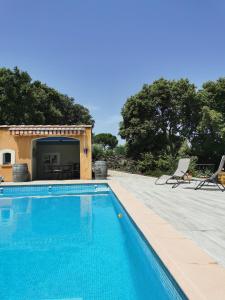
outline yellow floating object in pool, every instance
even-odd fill
[[[122,218],[123,217],[121,213],[119,213],[118,216],[118,218]]]

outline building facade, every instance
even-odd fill
[[[0,176],[4,176],[4,181],[13,181],[13,165],[26,163],[28,167],[29,177],[30,180],[58,179],[92,179],[92,149],[91,145],[92,129],[92,125],[36,125],[2,125],[0,128]]]

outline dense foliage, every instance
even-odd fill
[[[204,83],[202,89],[197,93],[201,103],[201,109],[199,112],[200,118],[197,124],[197,128],[196,133],[192,140],[192,152],[199,157],[201,161],[215,162],[216,161],[218,162],[221,157],[225,152],[225,78],[221,78],[216,81],[211,81]]]
[[[94,135],[93,140],[95,144],[99,144],[103,146],[106,149],[113,149],[117,146],[118,142],[118,138],[110,133],[99,133],[101,134]]]
[[[195,86],[186,79],[174,80],[166,80],[162,78],[149,85],[144,85],[141,91],[127,100],[122,110],[122,114],[123,120],[120,125],[120,136],[125,139],[127,144],[127,157],[140,162],[139,167],[145,174],[150,170],[169,170],[174,163],[179,157],[186,156],[193,156],[198,158],[198,162],[205,163],[211,162],[217,164],[221,157],[225,151],[225,77],[213,82],[211,81],[204,84],[201,90],[197,90]]]
[[[123,122],[121,123],[120,132],[121,137],[126,139],[128,147],[128,152],[131,157],[139,158],[142,153],[150,152],[155,155],[164,153],[169,154],[177,152],[185,138],[191,139],[196,129],[196,125],[199,117],[198,113],[200,105],[196,92],[195,86],[188,81],[183,79],[176,81],[172,81],[161,79],[150,85],[144,85],[143,89],[137,94],[129,98],[122,109]]]
[[[54,89],[47,86],[39,81],[33,81],[27,72],[20,71],[17,67],[12,70],[4,68],[0,68],[0,124],[35,124],[90,124],[94,125],[94,121],[89,113],[88,109],[79,104],[76,103],[73,98],[67,96],[60,93]]]
[[[120,145],[112,149],[105,149],[102,145],[98,144],[93,144],[93,160],[103,160],[107,161],[108,168],[127,172],[136,173],[155,176],[159,176],[162,174],[171,174],[176,168],[179,157],[175,158],[171,155],[165,155],[157,158],[152,155],[148,153],[143,154],[139,159],[133,159],[127,156],[127,145]],[[207,170],[200,170],[196,169],[196,164],[197,158],[192,156],[191,164],[189,170],[192,174],[196,176],[201,175],[205,175]]]

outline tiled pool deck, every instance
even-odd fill
[[[194,188],[196,183],[188,184],[183,184],[173,190],[170,185],[155,185],[155,178],[144,176],[124,173],[120,172],[110,171],[110,178],[118,181],[122,186],[130,191],[134,195],[136,199],[143,203],[164,219],[185,236],[191,239],[203,249],[220,264],[225,267],[225,193],[211,187],[196,191]]]
[[[209,244],[207,236],[204,236],[205,241],[204,245],[198,238],[198,235],[190,236],[194,226],[195,230],[202,232],[207,232],[207,228],[213,226],[215,232],[219,231],[224,234],[224,223],[225,193],[214,191],[194,191],[191,185],[187,185],[173,189],[169,186],[154,186],[154,178],[111,171],[108,183],[134,221],[145,236],[188,297],[190,299],[225,299],[225,268],[221,266],[216,262],[215,253],[208,245]],[[54,181],[34,182],[30,184],[81,183],[89,183],[92,181]],[[210,256],[200,249],[200,247],[208,252]],[[225,254],[221,252],[220,258]],[[96,183],[105,181],[93,181]],[[147,205],[150,209],[145,209]],[[178,232],[173,228],[178,228]],[[223,264],[224,256],[222,260],[221,264]],[[196,246],[197,243],[201,247]],[[190,238],[196,242],[191,241]]]

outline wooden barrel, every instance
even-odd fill
[[[13,176],[13,182],[23,182],[28,181],[28,167],[26,163],[22,164],[15,164],[12,166]]]
[[[95,180],[96,179],[106,179],[107,177],[107,165],[106,161],[96,161],[94,165]]]

